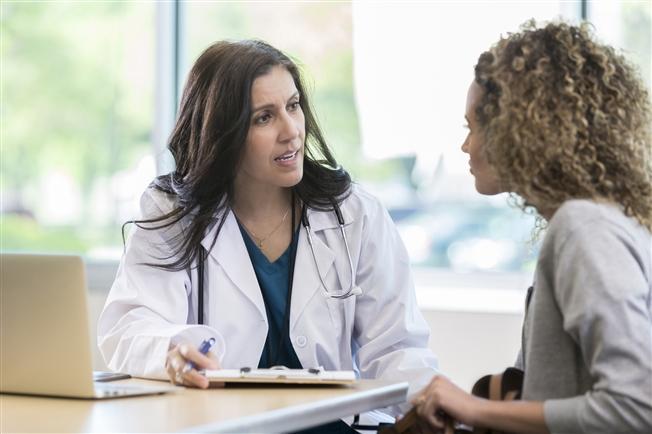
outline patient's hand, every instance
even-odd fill
[[[451,417],[456,420],[468,425],[474,425],[474,418],[477,414],[476,410],[480,404],[481,399],[465,392],[445,377],[438,375],[433,378],[428,386],[427,386],[411,401],[415,408],[421,422],[426,422],[435,432],[444,429],[446,415]]]

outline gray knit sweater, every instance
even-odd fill
[[[544,401],[545,422],[553,434],[587,433],[652,433],[652,239],[649,231],[632,219],[625,216],[617,206],[585,200],[572,200],[563,204],[550,221],[540,254],[535,275],[535,282],[525,317],[521,364],[525,371],[523,399]]]

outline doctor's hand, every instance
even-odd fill
[[[205,355],[200,352],[189,344],[185,343],[172,346],[167,355],[165,367],[171,383],[179,385],[198,387],[204,389],[209,387],[209,380],[197,370],[208,369],[214,370],[220,368],[216,355],[210,351]],[[190,369],[187,365],[189,361],[193,362],[197,369]]]

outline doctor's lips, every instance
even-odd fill
[[[299,152],[299,149],[298,149],[294,151],[289,151],[275,158],[274,161],[281,163],[287,163],[295,161],[297,156]]]

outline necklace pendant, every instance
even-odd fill
[[[263,247],[263,243],[262,241],[258,243],[259,250],[260,248],[262,251]]]

